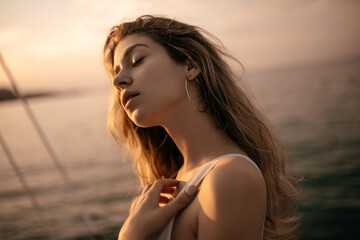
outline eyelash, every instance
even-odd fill
[[[142,57],[140,58],[133,63],[131,67],[135,67],[141,63],[144,58],[145,57]]]
[[[137,66],[142,62],[145,57],[142,57],[140,58],[133,63],[131,65],[132,68]],[[115,75],[118,75],[120,71],[120,69],[121,68],[117,67],[114,72],[115,72]]]

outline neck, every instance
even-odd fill
[[[241,149],[228,138],[223,131],[217,129],[209,113],[202,113],[196,110],[192,106],[185,111],[182,111],[181,114],[171,114],[171,116],[178,116],[176,117],[169,118],[164,122],[163,126],[171,137],[184,157],[184,164],[180,171],[184,173],[191,170],[202,164],[215,158],[221,155],[233,152],[241,152]]]

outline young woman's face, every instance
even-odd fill
[[[116,75],[113,81],[114,86],[120,91],[120,99],[123,107],[129,118],[137,125],[143,127],[159,126],[168,118],[174,117],[185,104],[187,98],[184,83],[186,80],[186,71],[188,67],[184,64],[175,62],[168,54],[164,47],[154,41],[150,38],[143,34],[132,34],[121,40],[115,50],[114,57],[114,68]]]

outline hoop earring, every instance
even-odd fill
[[[206,112],[207,109],[207,105],[204,106],[206,107],[202,110],[198,109],[193,102],[190,96],[188,89],[188,79],[186,79],[185,82],[185,88],[187,95],[188,98],[190,102],[194,108],[196,110],[200,112]]]
[[[159,146],[154,149],[154,151],[156,151],[160,149],[162,146],[163,148],[163,146],[165,143],[168,137],[168,135],[166,131],[165,137]]]
[[[153,150],[156,151],[160,149],[165,143],[168,137],[168,133],[166,132],[165,136],[160,145]],[[136,124],[135,131],[137,132],[139,128]]]

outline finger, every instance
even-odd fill
[[[179,181],[175,179],[159,179],[154,182],[149,191],[149,194],[159,195],[164,187],[176,187],[179,183]]]
[[[162,193],[167,193],[171,194],[174,193],[175,190],[174,187],[164,187],[161,192]]]
[[[174,179],[159,179],[154,182],[154,183],[156,182],[161,183],[163,187],[174,187],[178,186],[179,182],[178,180]]]
[[[183,181],[179,181],[179,183],[177,187],[175,189],[173,193],[172,192],[173,197],[176,197],[186,184],[187,183]]]
[[[160,203],[165,204],[169,202],[171,200],[169,198],[162,196],[160,196],[159,204]]]
[[[168,215],[167,217],[170,219],[176,215],[178,211],[179,211],[189,204],[192,201],[196,194],[198,190],[196,186],[194,185],[190,186],[184,191],[181,191],[176,198],[163,207],[166,208]]]

